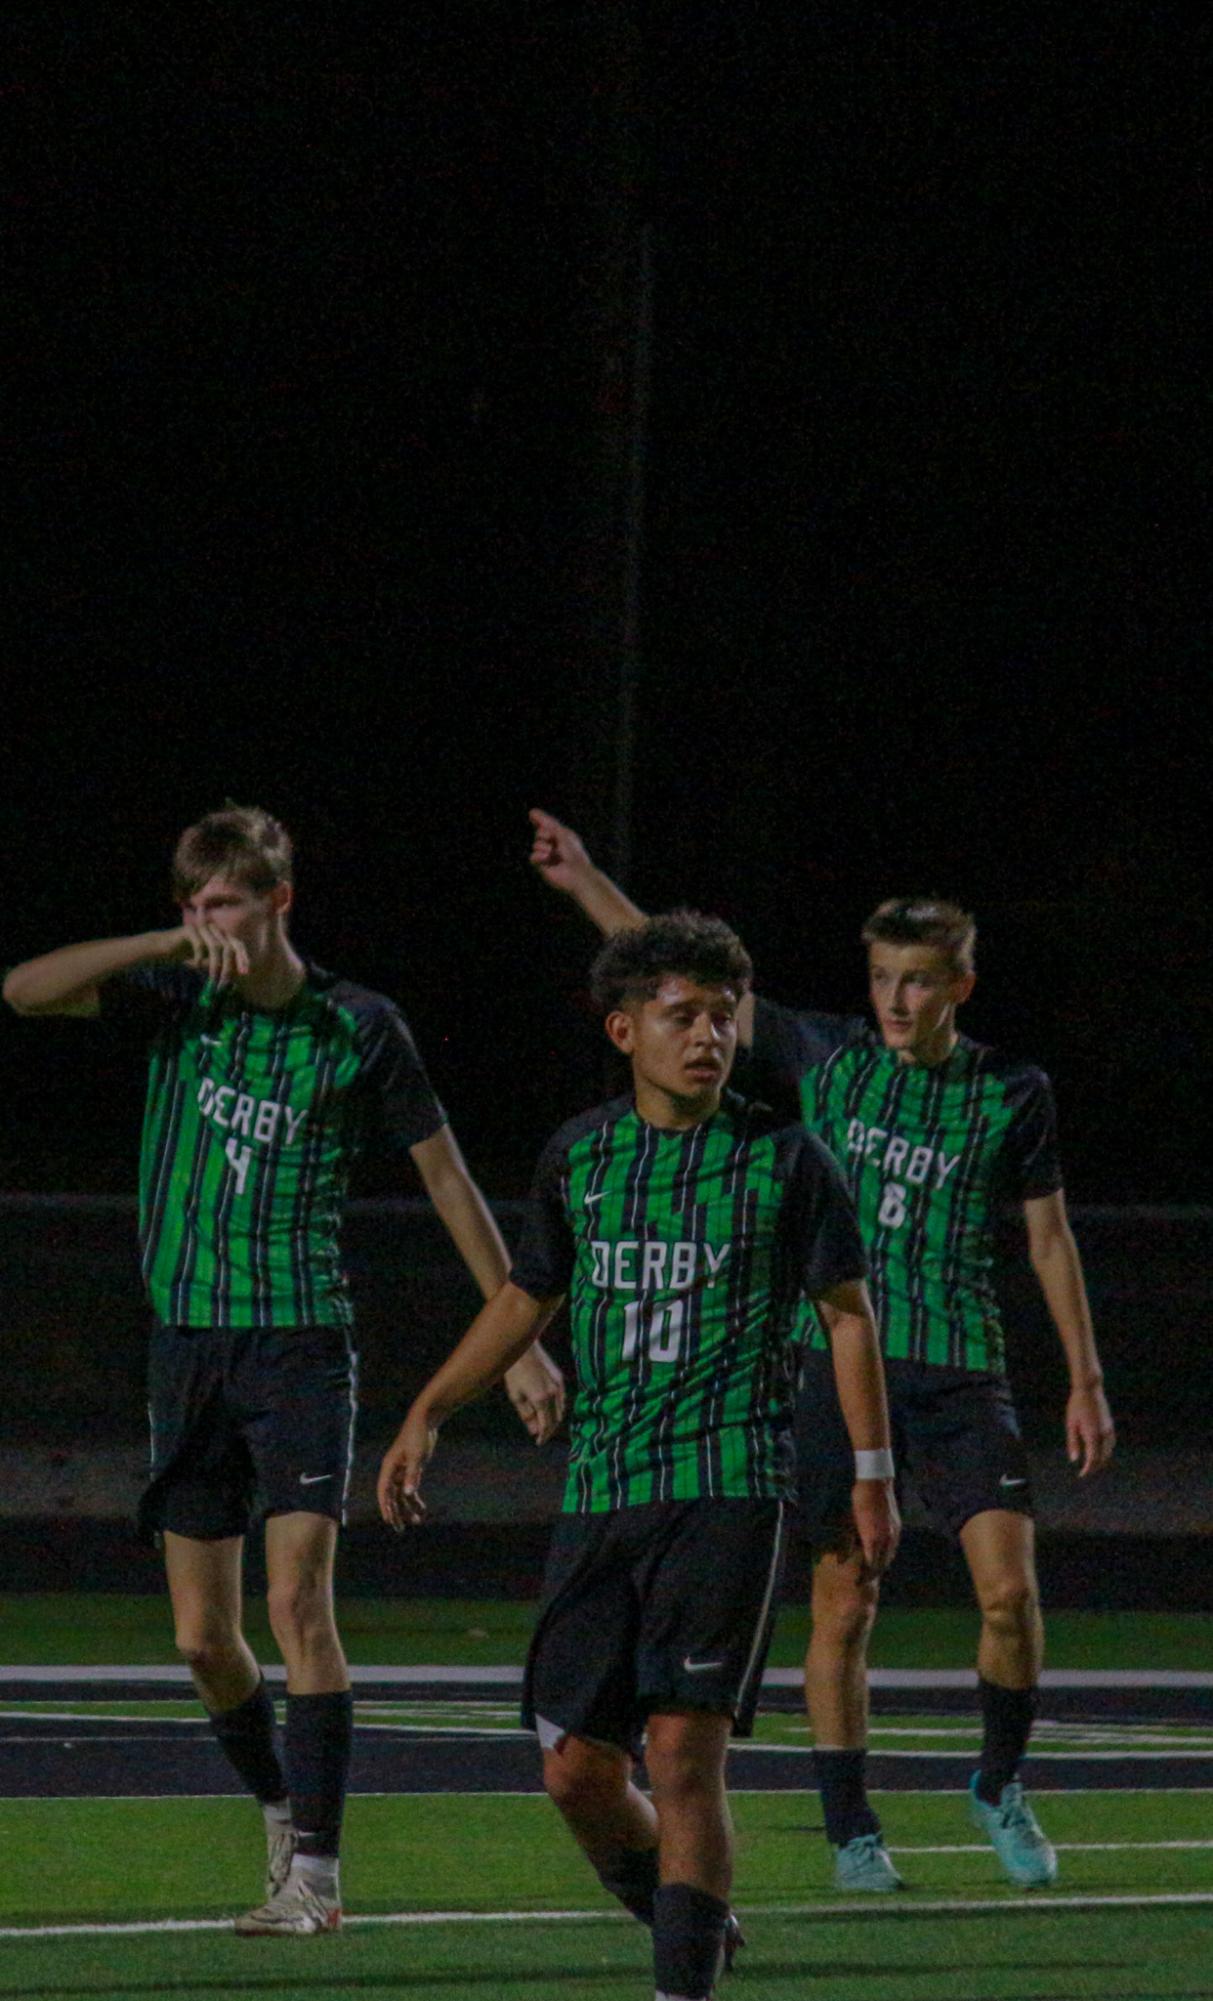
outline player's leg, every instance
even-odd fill
[[[728,1901],[732,1870],[732,1832],[724,1786],[724,1762],[729,1736],[751,1734],[783,1569],[785,1507],[780,1501],[719,1499],[671,1505],[659,1512],[634,1568],[641,1606],[635,1651],[637,1703],[648,1720],[646,1760],[659,1827],[660,1887],[654,1902],[654,1964],[658,1994],[703,1997],[743,1941]]]
[[[236,1772],[263,1808],[267,1842],[267,1896],[281,1883],[290,1859],[289,1811],[272,1705],[259,1668],[241,1631],[243,1536],[249,1520],[252,1475],[248,1455],[228,1413],[222,1391],[227,1337],[215,1329],[154,1326],[149,1349],[149,1405],[152,1427],[152,1474],[139,1508],[144,1532],[162,1534],[177,1646],[188,1663],[217,1740]]]
[[[293,1847],[290,1809],[273,1704],[259,1666],[241,1631],[243,1536],[203,1541],[166,1530],[164,1536],[166,1569],[174,1617],[176,1644],[190,1667],[194,1685],[207,1710],[212,1730],[228,1761],[261,1806],[265,1822],[267,1849],[266,1897],[275,1895],[286,1879]]]
[[[649,1714],[646,1759],[659,1830],[660,1884],[654,1902],[654,1967],[657,1996],[709,1997],[723,1965],[733,1869],[733,1833],[725,1786],[725,1759],[733,1721],[729,1714],[695,1711]]]
[[[867,1791],[868,1693],[867,1648],[878,1605],[879,1582],[865,1574],[861,1553],[852,1534],[814,1556],[810,1639],[805,1661],[806,1705],[814,1739],[814,1767],[821,1797],[826,1836],[834,1855],[834,1881],[839,1889],[887,1893],[903,1886],[885,1846],[880,1823]]]
[[[977,1665],[982,1681],[1022,1694],[1036,1689],[1043,1660],[1043,1630],[1035,1563],[1035,1535],[1033,1518],[1018,1512],[992,1509],[972,1516],[960,1529],[960,1539],[972,1579],[981,1617]],[[1006,1776],[1013,1776],[1026,1748],[1028,1732],[1026,1726]]]
[[[1043,1633],[1034,1556],[1034,1523],[1028,1515],[992,1509],[971,1517],[959,1532],[981,1614],[978,1667],[983,1734],[980,1766],[971,1783],[973,1818],[991,1840],[1007,1875],[1023,1888],[1045,1885],[1057,1880],[1057,1859],[1025,1798],[1018,1774],[1031,1732],[1043,1655]]]
[[[174,1622],[175,1645],[189,1667],[198,1695],[210,1713],[227,1711],[245,1702],[261,1682],[261,1671],[241,1630],[243,1535],[208,1539],[166,1530],[163,1537],[166,1574]]]
[[[340,1926],[339,1848],[353,1738],[352,1706],[348,1670],[334,1618],[333,1573],[338,1530],[344,1511],[353,1436],[355,1371],[348,1342],[341,1329],[298,1329],[248,1333],[234,1351],[229,1391],[267,1508],[265,1536],[269,1618],[287,1670],[285,1769],[295,1842],[287,1879],[279,1895],[236,1922],[241,1934],[309,1934],[335,1930]]]
[[[653,1923],[654,1899],[659,1880],[657,1816],[651,1800],[633,1783],[634,1759],[619,1746],[572,1736],[540,1723],[544,1788],[606,1889],[644,1924]]]
[[[353,1736],[352,1703],[348,1673],[333,1617],[332,1579],[337,1523],[318,1515],[296,1513],[271,1517],[265,1524],[269,1619],[287,1668],[285,1767],[293,1840],[287,1876],[278,1893],[235,1922],[241,1935],[307,1935],[340,1928],[339,1851]]]
[[[984,1735],[981,1764],[970,1785],[971,1815],[990,1839],[1009,1878],[1023,1887],[1051,1883],[1057,1875],[1057,1859],[1026,1803],[1017,1773],[1030,1735],[1043,1652],[1029,1467],[1007,1383],[1000,1377],[924,1367],[914,1397],[915,1409],[907,1425],[907,1446],[912,1474],[931,1510],[959,1540],[969,1568],[982,1620],[977,1666]]]
[[[651,1926],[658,1879],[657,1819],[650,1799],[634,1784],[633,1773],[641,1742],[635,1695],[634,1654],[638,1607],[624,1525],[616,1515],[569,1516],[559,1519],[549,1549],[540,1615],[529,1651],[524,1680],[523,1721],[540,1738],[545,1788],[605,1888],[642,1922]]]
[[[797,1413],[798,1478],[802,1517],[814,1550],[811,1596],[811,1631],[804,1668],[806,1706],[814,1740],[814,1769],[821,1797],[827,1839],[833,1851],[835,1885],[842,1890],[889,1892],[902,1887],[866,1791],[868,1714],[867,1648],[878,1605],[878,1582],[866,1577],[849,1507],[854,1474],[853,1453],[840,1410],[829,1356],[814,1353],[807,1357]]]

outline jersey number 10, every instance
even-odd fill
[[[630,1300],[624,1308],[624,1333],[621,1353],[624,1361],[634,1361],[643,1343],[651,1361],[666,1363],[675,1361],[681,1344],[685,1314],[685,1300],[678,1296],[668,1304],[654,1308],[646,1324],[642,1324],[643,1300]]]

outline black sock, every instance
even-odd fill
[[[677,1883],[659,1886],[654,1896],[654,1964],[656,1988],[660,1993],[688,1997],[706,1997],[710,1994],[722,1960],[725,1927],[729,1912],[728,1904],[691,1885]]]
[[[976,1791],[979,1797],[988,1804],[997,1805],[1004,1787],[1015,1776],[1026,1749],[1036,1708],[1037,1691],[1035,1687],[1019,1690],[1006,1688],[979,1677],[979,1698],[983,1721],[983,1743]]]
[[[262,1804],[277,1803],[286,1798],[287,1786],[276,1742],[276,1725],[273,1705],[263,1677],[253,1694],[234,1708],[219,1712],[208,1712],[211,1727],[225,1755],[246,1786]]]
[[[654,1919],[654,1899],[658,1886],[658,1851],[655,1847],[647,1850],[619,1848],[607,1864],[598,1867],[597,1873],[604,1887],[614,1896],[641,1922],[651,1926]]]
[[[286,1769],[298,1853],[302,1855],[337,1856],[353,1738],[352,1697],[349,1690],[327,1694],[287,1696]]]
[[[840,1848],[859,1835],[880,1834],[880,1824],[868,1802],[866,1791],[866,1749],[818,1749],[814,1751],[815,1772],[822,1800],[827,1840]]]

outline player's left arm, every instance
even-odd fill
[[[510,1268],[509,1255],[485,1198],[472,1177],[450,1125],[446,1123],[426,1139],[411,1147],[410,1152],[430,1199],[485,1300],[491,1299],[506,1281]],[[505,1388],[524,1426],[538,1444],[546,1441],[556,1431],[564,1416],[565,1390],[563,1374],[538,1340],[505,1372]]]
[[[1103,1374],[1096,1346],[1080,1257],[1067,1217],[1064,1190],[1024,1201],[1030,1260],[1065,1353],[1071,1384],[1066,1411],[1067,1455],[1083,1477],[1106,1466],[1115,1445],[1115,1429],[1103,1388]]]

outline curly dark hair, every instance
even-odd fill
[[[642,926],[617,932],[601,948],[590,969],[590,991],[596,1007],[605,1015],[633,1000],[653,999],[664,977],[677,974],[707,986],[730,988],[740,997],[750,986],[753,964],[741,940],[720,918],[684,909],[649,917]]]

